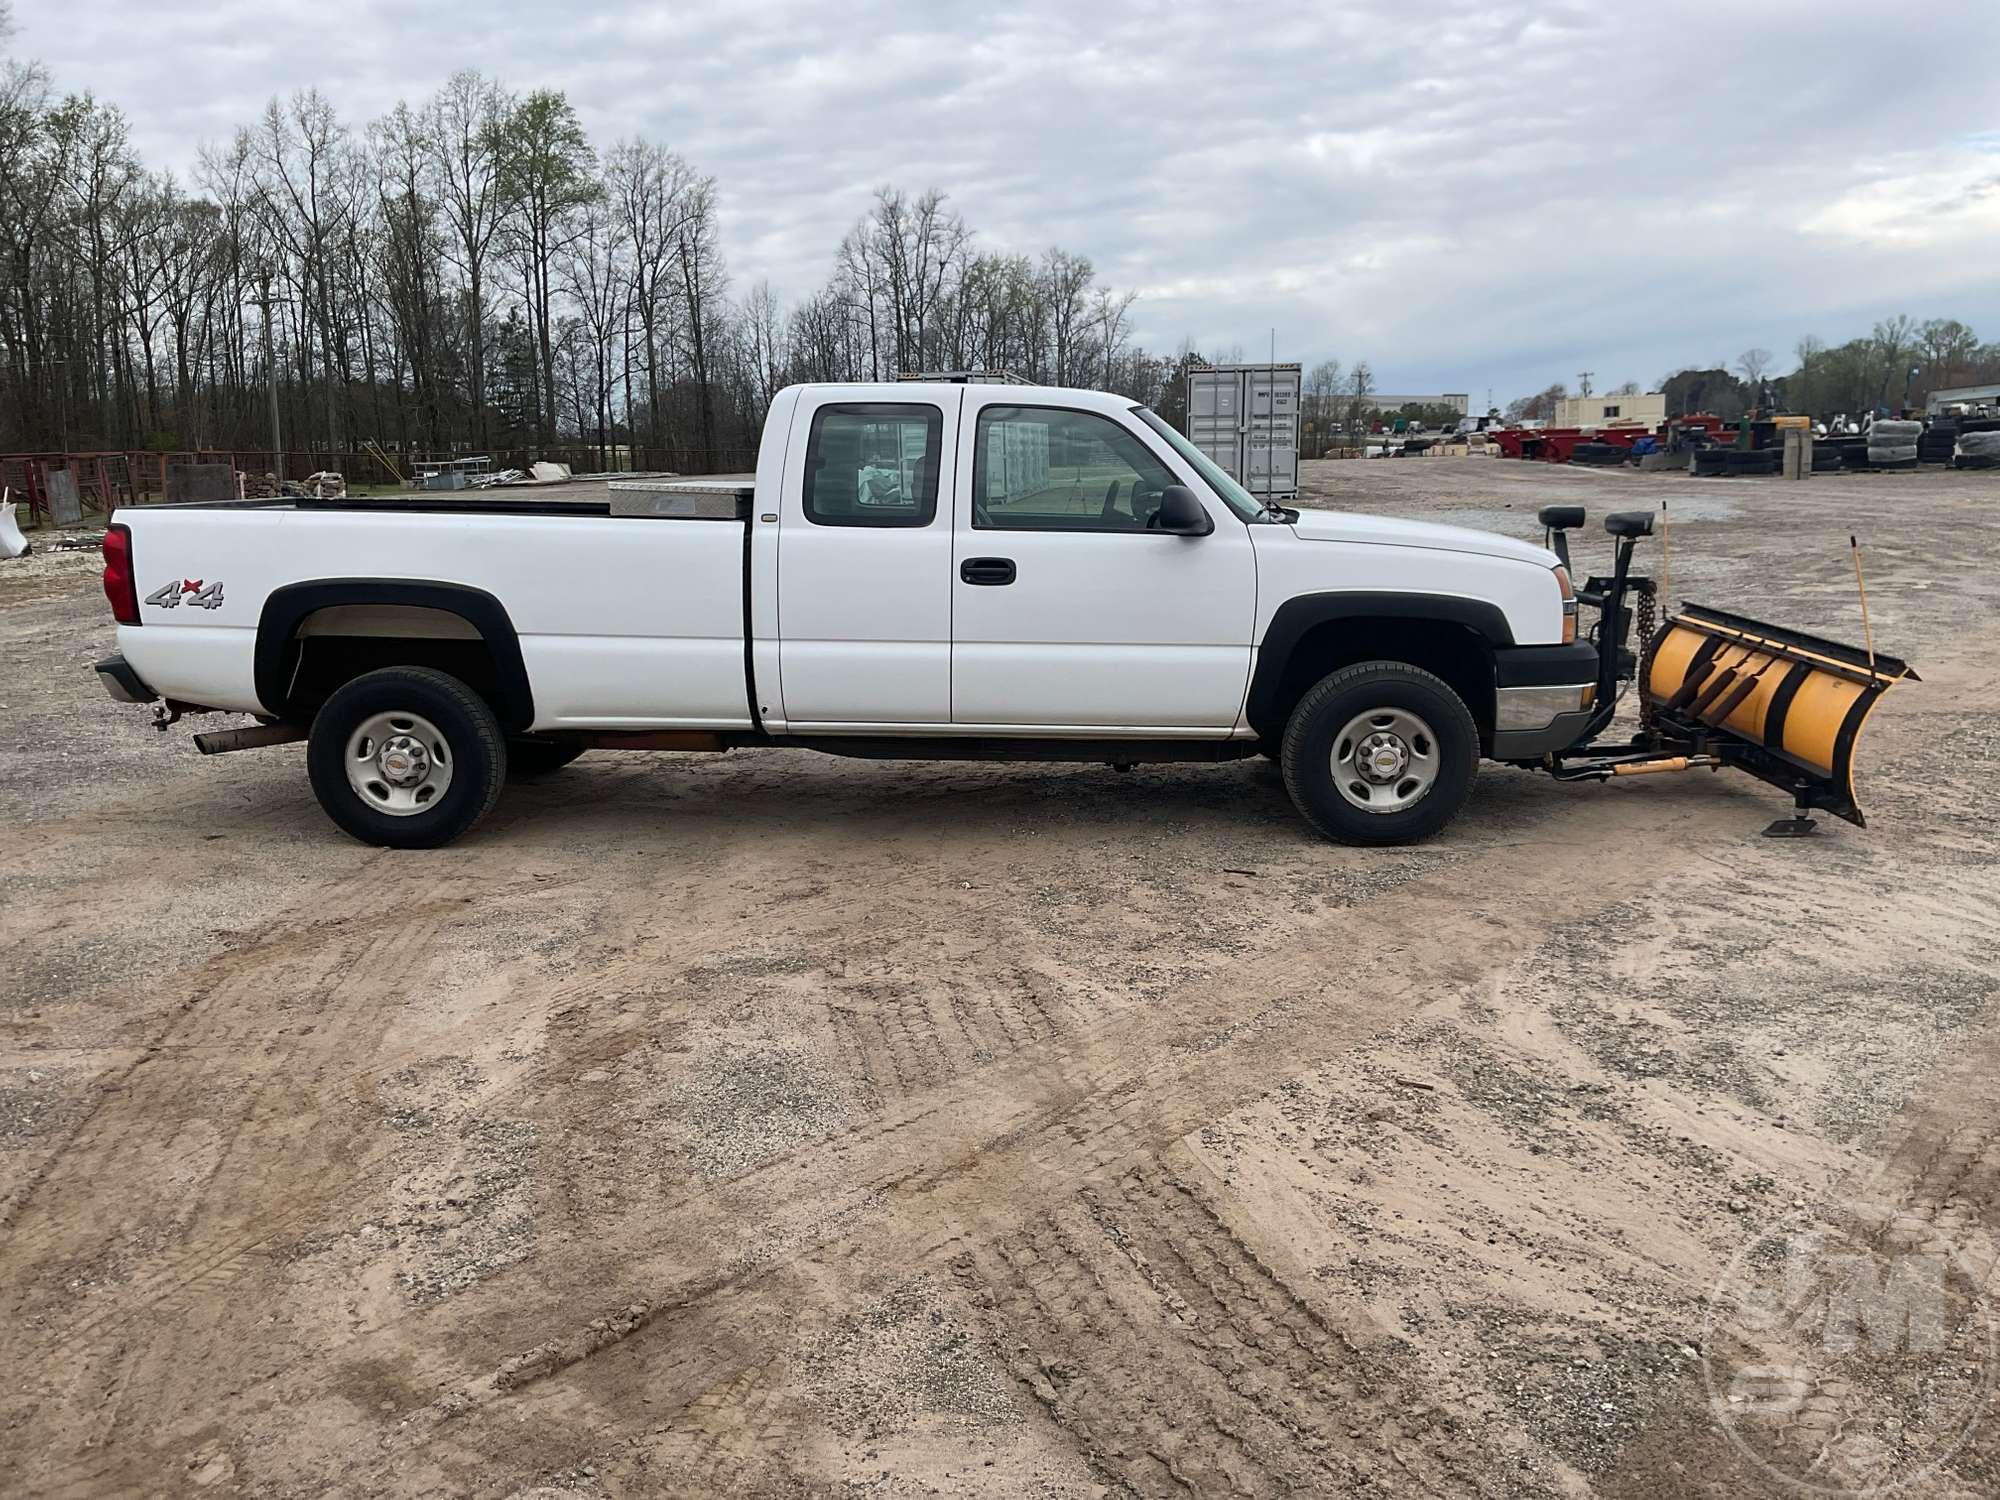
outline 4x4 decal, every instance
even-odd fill
[[[193,597],[187,601],[198,607],[212,610],[220,607],[224,601],[223,585],[220,580],[204,585],[204,580],[187,580],[183,579],[166,584],[145,598],[143,603],[166,608],[177,608],[188,595]]]

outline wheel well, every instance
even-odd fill
[[[408,605],[337,605],[315,610],[303,617],[285,645],[283,666],[288,713],[308,717],[344,684],[369,672],[395,666],[427,666],[447,673],[496,706],[502,701],[498,668],[491,647],[472,623],[448,611]]]
[[[262,610],[256,652],[257,696],[271,713],[290,719],[309,719],[333,692],[356,677],[388,666],[423,666],[452,675],[488,701],[505,729],[518,734],[534,722],[532,697],[517,634],[503,606],[489,593],[461,585],[417,580],[332,579],[292,585],[274,592]]]
[[[1473,629],[1449,621],[1398,617],[1358,616],[1325,620],[1309,628],[1295,644],[1285,662],[1265,711],[1267,718],[1253,726],[1266,738],[1280,735],[1296,704],[1314,684],[1335,670],[1369,660],[1397,661],[1420,668],[1442,679],[1460,696],[1481,732],[1482,742],[1490,739],[1495,719],[1493,654],[1489,643]]]

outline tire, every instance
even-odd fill
[[[1920,458],[1915,444],[1871,444],[1867,450],[1868,461],[1879,466],[1893,466],[1900,467],[1917,463]]]
[[[525,739],[508,739],[507,744],[507,770],[510,778],[529,779],[551,774],[577,759],[586,750],[584,746],[560,741]]]
[[[391,667],[361,675],[339,688],[317,712],[308,738],[308,770],[315,796],[333,823],[358,840],[371,845],[408,849],[441,847],[465,832],[490,810],[507,776],[507,743],[489,705],[460,680],[430,667]]]
[[[1690,474],[1700,477],[1714,477],[1730,472],[1723,450],[1697,450],[1691,457]]]
[[[1872,445],[1879,446],[1896,446],[1915,443],[1923,431],[1922,423],[1917,421],[1884,419],[1873,422],[1866,435]]]
[[[1295,707],[1286,728],[1282,750],[1283,780],[1296,808],[1319,833],[1336,842],[1367,847],[1411,843],[1438,833],[1457,814],[1469,795],[1479,753],[1478,728],[1463,702],[1443,680],[1414,666],[1394,661],[1370,661],[1339,669],[1310,688]],[[1369,738],[1356,728],[1370,718],[1378,720],[1385,779],[1353,774],[1353,758]],[[1416,773],[1399,780],[1387,759],[1399,752],[1408,758],[1401,770],[1417,771],[1421,760],[1431,761],[1428,781]],[[1349,762],[1352,791],[1344,790],[1335,765],[1337,755]],[[1380,811],[1362,805],[1362,797],[1378,803]]]
[[[2000,456],[2000,431],[1966,432],[1958,437],[1956,446],[1959,453],[1967,457],[1987,457]]]

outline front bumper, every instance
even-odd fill
[[[140,704],[156,701],[159,696],[143,680],[121,654],[115,653],[95,664],[95,669],[108,694],[117,701]]]
[[[1598,657],[1594,648],[1581,642],[1558,646],[1506,648],[1495,652],[1495,719],[1490,758],[1505,761],[1533,761],[1571,746],[1588,730],[1597,689]]]
[[[1539,761],[1546,755],[1570,748],[1587,732],[1592,716],[1588,708],[1580,710],[1560,713],[1533,727],[1513,729],[1496,729],[1492,737],[1491,759],[1510,762]],[[1594,684],[1579,691],[1594,693]],[[1571,690],[1571,701],[1575,701],[1579,690]]]

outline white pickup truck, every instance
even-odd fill
[[[513,775],[550,773],[589,748],[718,750],[771,745],[878,758],[1063,759],[1114,764],[1272,755],[1302,815],[1332,839],[1374,845],[1429,836],[1464,804],[1479,757],[1532,765],[1586,737],[1600,687],[1600,654],[1576,639],[1576,598],[1559,557],[1537,545],[1471,530],[1260,503],[1152,412],[1104,392],[941,381],[789,387],[772,402],[753,478],[695,481],[645,492],[504,490],[407,498],[229,502],[121,510],[107,533],[105,586],[118,621],[118,653],[97,666],[114,698],[166,704],[163,720],[209,709],[257,715],[263,725],[198,737],[207,751],[305,738],[314,793],[336,825],[378,846],[437,847],[470,828]]]

